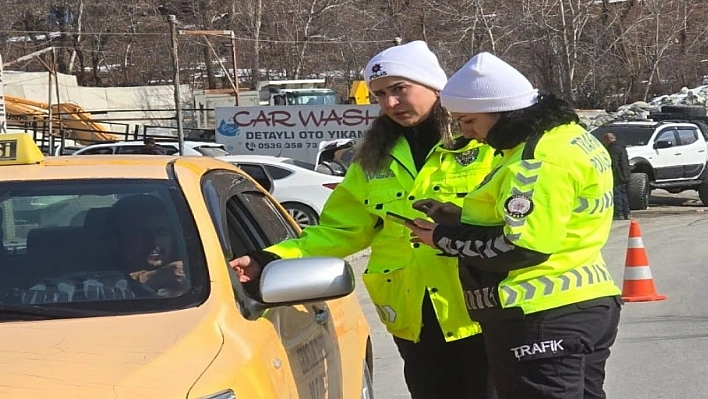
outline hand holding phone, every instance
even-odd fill
[[[413,219],[408,218],[398,214],[391,212],[386,212],[386,216],[388,220],[395,222],[395,223],[404,224],[411,223],[409,224],[414,225],[414,223]]]
[[[413,208],[422,212],[423,212],[437,223],[449,225],[458,225],[462,223],[460,221],[462,208],[450,202],[443,203],[432,199],[424,199],[416,202],[412,205]]]

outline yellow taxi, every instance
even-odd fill
[[[136,155],[124,156],[44,157],[26,134],[2,134],[0,142],[0,398],[247,398],[372,398],[372,358],[369,327],[354,294],[354,275],[348,263],[337,258],[280,259],[269,264],[253,287],[243,285],[228,264],[228,260],[300,234],[298,226],[260,185],[231,164],[206,157]]]

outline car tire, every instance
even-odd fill
[[[302,228],[310,225],[314,225],[318,224],[319,220],[319,216],[315,210],[306,205],[298,203],[291,203],[282,204],[285,209],[287,210],[290,215],[298,224]]]
[[[632,173],[627,187],[630,210],[644,210],[648,208],[649,202],[649,198],[651,190],[647,173]]]
[[[708,206],[708,171],[704,171],[701,184],[696,188],[699,198],[703,204],[704,206]]]
[[[362,382],[362,386],[361,399],[374,399],[373,378],[368,362],[365,360],[363,363]]]

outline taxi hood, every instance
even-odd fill
[[[223,342],[217,324],[207,322],[203,307],[184,310],[150,314],[37,321],[0,322],[0,350],[2,357],[0,364],[0,398],[52,397],[126,397],[133,398],[186,397],[190,388],[218,353]]]

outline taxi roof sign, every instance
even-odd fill
[[[28,134],[20,133],[14,133],[12,134],[0,134],[0,165],[11,165],[34,164],[40,163],[44,161],[44,156],[32,138]]]

